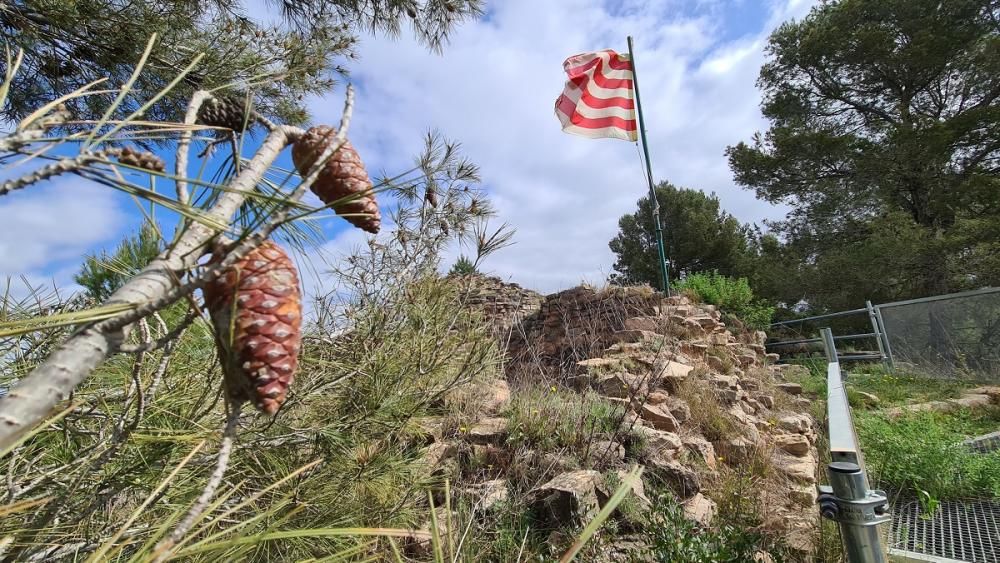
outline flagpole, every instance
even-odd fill
[[[647,182],[649,186],[653,218],[658,249],[662,287],[666,295],[670,296],[669,278],[660,217],[660,208],[656,194],[651,168],[647,138],[641,106],[638,80],[634,54],[632,36],[627,36],[629,55],[633,73],[633,84],[635,95],[635,100],[639,129],[645,161]]]

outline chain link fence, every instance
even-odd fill
[[[889,355],[896,366],[930,377],[948,377],[1000,381],[1000,288],[987,288],[979,290],[874,306],[881,318]]]

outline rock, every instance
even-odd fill
[[[457,452],[457,447],[453,444],[445,442],[437,442],[432,444],[424,451],[423,458],[428,467],[433,468],[439,466],[442,462],[455,456]]]
[[[508,449],[491,445],[484,445],[476,444],[472,446],[472,453],[477,464],[481,467],[485,467],[489,469],[499,470],[510,466],[514,454]]]
[[[711,443],[699,436],[690,436],[682,439],[683,444],[689,452],[690,452],[703,462],[710,470],[717,470],[717,459],[715,454],[715,450]]]
[[[643,426],[637,426],[632,430],[642,437],[646,446],[646,450],[650,456],[657,456],[672,459],[679,453],[683,446],[681,438],[676,434],[672,432],[663,431]]]
[[[874,394],[862,391],[854,391],[863,406],[869,408],[877,407],[880,403],[880,399]]]
[[[617,358],[611,358],[597,357],[579,361],[576,364],[579,369],[589,374],[595,374],[604,373],[620,369],[622,364],[621,360]]]
[[[720,389],[726,389],[739,390],[739,379],[734,376],[716,374],[710,377],[709,382],[714,386]]]
[[[508,431],[508,421],[504,418],[497,417],[483,419],[470,428],[467,437],[468,441],[474,444],[486,445],[487,444],[502,444],[506,439]]]
[[[644,393],[644,377],[624,372],[619,372],[613,374],[596,376],[593,383],[593,387],[599,394],[615,398],[622,398],[626,399]]]
[[[729,465],[737,465],[748,461],[751,457],[755,448],[755,444],[746,438],[742,437],[735,437],[713,442],[716,453],[720,456],[719,460]]]
[[[948,402],[962,408],[975,408],[989,405],[993,402],[991,396],[986,394],[968,394],[956,399],[951,399]]]
[[[695,368],[672,360],[670,361],[658,362],[654,369],[654,379],[659,379],[670,390],[676,390],[678,384],[686,379],[690,373]]]
[[[760,385],[759,381],[750,377],[739,378],[739,386],[743,389],[750,391],[756,391],[760,389]]]
[[[447,419],[447,417],[441,416],[427,416],[413,419],[409,430],[412,434],[415,442],[425,445],[429,445],[441,439]]]
[[[809,507],[815,506],[817,498],[817,492],[815,487],[811,485],[794,485],[789,490],[789,498],[800,506]]]
[[[782,473],[791,479],[802,484],[812,484],[816,482],[816,476],[817,462],[812,456],[800,457],[796,457],[777,451],[771,456],[775,467]]]
[[[632,330],[653,332],[656,333],[661,331],[662,325],[662,321],[660,317],[650,316],[645,316],[643,317],[634,317],[625,320],[624,326],[626,330]]]
[[[773,442],[776,447],[796,457],[802,457],[810,454],[811,444],[804,434],[778,434],[773,437]]]
[[[637,478],[631,488],[633,495],[641,509],[647,509],[651,506],[651,502],[645,494],[644,489],[644,484],[641,476],[638,480]],[[630,471],[626,469],[618,469],[616,472],[620,482],[624,482]],[[615,491],[608,490],[610,494],[614,494]]]
[[[408,555],[420,558],[430,555],[433,549],[432,538],[432,525],[429,519],[419,530],[413,530],[402,538],[403,550]],[[436,528],[441,539],[446,542],[453,532],[449,528],[449,523],[454,527],[459,521],[459,514],[453,511],[450,515],[445,507],[438,507],[432,514]]]
[[[802,395],[802,388],[800,384],[796,383],[781,383],[776,385],[776,388],[790,395]]]
[[[506,481],[502,479],[496,479],[477,484],[471,486],[468,491],[475,499],[473,509],[482,512],[487,512],[491,510],[509,499],[509,493]]]
[[[655,342],[663,337],[655,332],[644,330],[621,330],[612,334],[611,337],[613,342],[633,343],[638,342]]]
[[[647,463],[647,467],[651,475],[665,484],[681,499],[687,499],[699,492],[701,485],[698,475],[693,471],[679,462],[660,458],[650,458]]]
[[[658,405],[666,402],[669,398],[668,394],[658,391],[653,391],[648,395],[647,400],[648,404]]]
[[[754,343],[759,346],[765,346],[768,336],[764,331],[756,330],[758,331],[754,331],[752,335]]]
[[[675,432],[680,428],[680,424],[672,414],[661,405],[652,405],[647,403],[642,406],[640,413],[641,418],[647,421],[656,429],[671,432]]]
[[[766,353],[765,356],[765,361],[769,364],[776,364],[780,359],[780,355],[776,353]]]
[[[680,351],[687,356],[700,359],[704,358],[709,347],[707,343],[699,341],[682,341],[680,345]]]
[[[482,407],[484,413],[489,414],[495,414],[501,411],[510,403],[511,393],[507,382],[502,379],[497,379],[492,381],[485,388],[485,398]]]
[[[811,406],[812,402],[810,399],[803,397],[794,397],[793,403],[798,409],[803,410],[807,409]]]
[[[737,360],[741,366],[745,368],[751,366],[756,363],[757,359],[756,354],[749,353],[744,353],[737,356]]]
[[[716,503],[703,495],[699,492],[683,503],[683,510],[685,515],[688,519],[698,523],[701,527],[705,528],[709,527],[717,511]]]
[[[552,527],[560,527],[585,524],[595,516],[609,496],[603,477],[598,471],[586,470],[579,470],[561,474],[548,482],[533,489],[527,494],[527,507],[538,518]]]
[[[775,404],[774,397],[769,395],[760,395],[755,398],[761,405],[768,409],[773,409]]]
[[[599,440],[591,443],[589,449],[589,457],[593,462],[596,467],[607,467],[619,465],[625,461],[625,450],[621,443],[613,441]]]
[[[778,428],[794,433],[807,434],[813,429],[812,417],[804,414],[797,414],[795,415],[788,415],[778,420]]]
[[[690,408],[686,402],[676,397],[668,397],[666,401],[659,406],[665,407],[676,420],[680,424],[682,424],[691,418],[691,412]]]

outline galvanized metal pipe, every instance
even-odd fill
[[[829,464],[827,473],[837,509],[834,519],[839,523],[848,563],[887,563],[886,554],[877,525],[887,520],[884,503],[884,496],[873,494],[868,488],[864,474],[859,465],[849,462],[834,462]]]

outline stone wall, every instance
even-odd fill
[[[481,312],[487,320],[491,322],[498,331],[507,332],[527,317],[534,315],[540,308],[544,298],[541,294],[512,283],[505,283],[500,278],[474,274],[449,276],[461,289],[465,302],[471,309]]]

